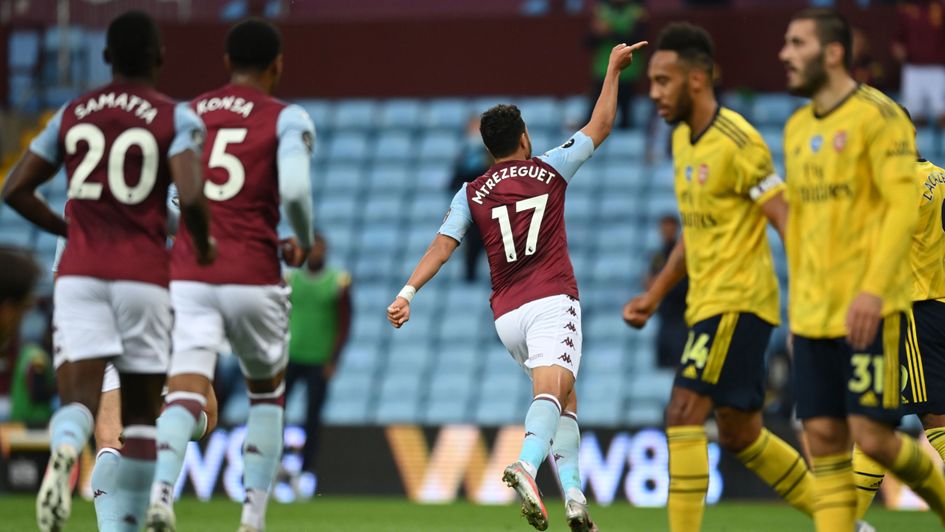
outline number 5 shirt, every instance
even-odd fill
[[[310,188],[310,162],[315,133],[312,121],[302,107],[287,104],[251,87],[229,84],[195,98],[190,105],[207,126],[207,138],[203,153],[205,191],[211,210],[211,235],[217,240],[218,258],[209,268],[197,265],[191,239],[184,225],[180,227],[172,256],[172,279],[215,284],[274,285],[282,282],[279,260],[277,227],[280,219],[280,197],[288,205],[286,210],[303,246],[310,244],[312,212]]]
[[[491,304],[496,319],[528,302],[555,295],[567,295],[578,299],[578,289],[569,255],[564,220],[565,191],[570,180],[581,166],[594,152],[593,140],[579,131],[566,143],[532,159],[507,161],[493,165],[486,173],[461,188],[453,198],[449,211],[439,233],[461,242],[468,227],[475,223],[482,236],[489,261],[493,291]]]
[[[128,280],[167,286],[169,279],[169,263],[166,245],[167,194],[170,181],[169,159],[190,149],[200,153],[205,128],[193,111],[144,84],[123,82],[110,84],[70,101],[59,110],[31,144],[29,151],[55,166],[64,165],[68,183],[68,198],[65,215],[68,222],[68,243],[58,268],[58,276],[85,276],[108,280]]]

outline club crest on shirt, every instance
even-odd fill
[[[813,153],[818,153],[823,145],[823,135],[817,134],[811,138],[810,143],[810,148]]]
[[[841,130],[836,133],[833,140],[833,146],[836,152],[841,152],[845,148],[847,139],[847,135],[845,131]]]
[[[693,168],[690,166],[686,166],[685,171],[685,178],[687,181],[691,181],[692,179]]]
[[[566,149],[569,148],[574,145],[575,141],[573,137],[566,142],[566,143],[562,145],[562,148]]]
[[[697,178],[700,185],[704,185],[709,177],[709,166],[704,163],[699,166]]]

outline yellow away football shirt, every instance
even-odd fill
[[[911,304],[911,281],[908,263],[912,235],[917,220],[915,170],[916,152],[912,125],[897,104],[875,89],[861,85],[826,115],[816,116],[811,104],[798,109],[785,126],[785,156],[789,209],[786,249],[789,263],[789,316],[793,333],[812,338],[837,338],[847,335],[845,318],[854,296],[863,291],[883,297],[883,315],[908,309]]]
[[[917,301],[945,298],[945,222],[943,222],[943,198],[945,198],[945,171],[928,161],[922,160],[917,163],[916,176],[919,187],[919,221],[913,235],[911,253],[911,267],[913,279],[912,300]]]
[[[784,189],[784,185],[775,174],[770,152],[760,134],[740,115],[726,108],[720,108],[707,130],[694,140],[688,124],[680,124],[673,133],[675,188],[683,228],[689,284],[686,319],[690,325],[718,314],[737,311],[753,313],[773,324],[778,324],[780,317],[779,290],[766,230],[767,221],[759,206]]]

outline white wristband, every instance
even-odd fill
[[[417,291],[413,286],[409,285],[405,285],[398,294],[398,297],[404,298],[409,303],[411,302],[415,295]]]

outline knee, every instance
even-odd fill
[[[810,423],[805,423],[804,430],[809,445],[813,454],[818,456],[828,454],[839,453],[849,449],[849,436],[844,429],[837,429],[828,424]]]
[[[719,435],[719,443],[722,448],[730,452],[737,453],[742,451],[749,447],[757,438],[758,434],[749,427],[745,426],[727,427],[720,426]]]
[[[665,410],[666,426],[702,425],[705,421],[706,414],[701,411],[690,399],[674,396],[670,401]]]

